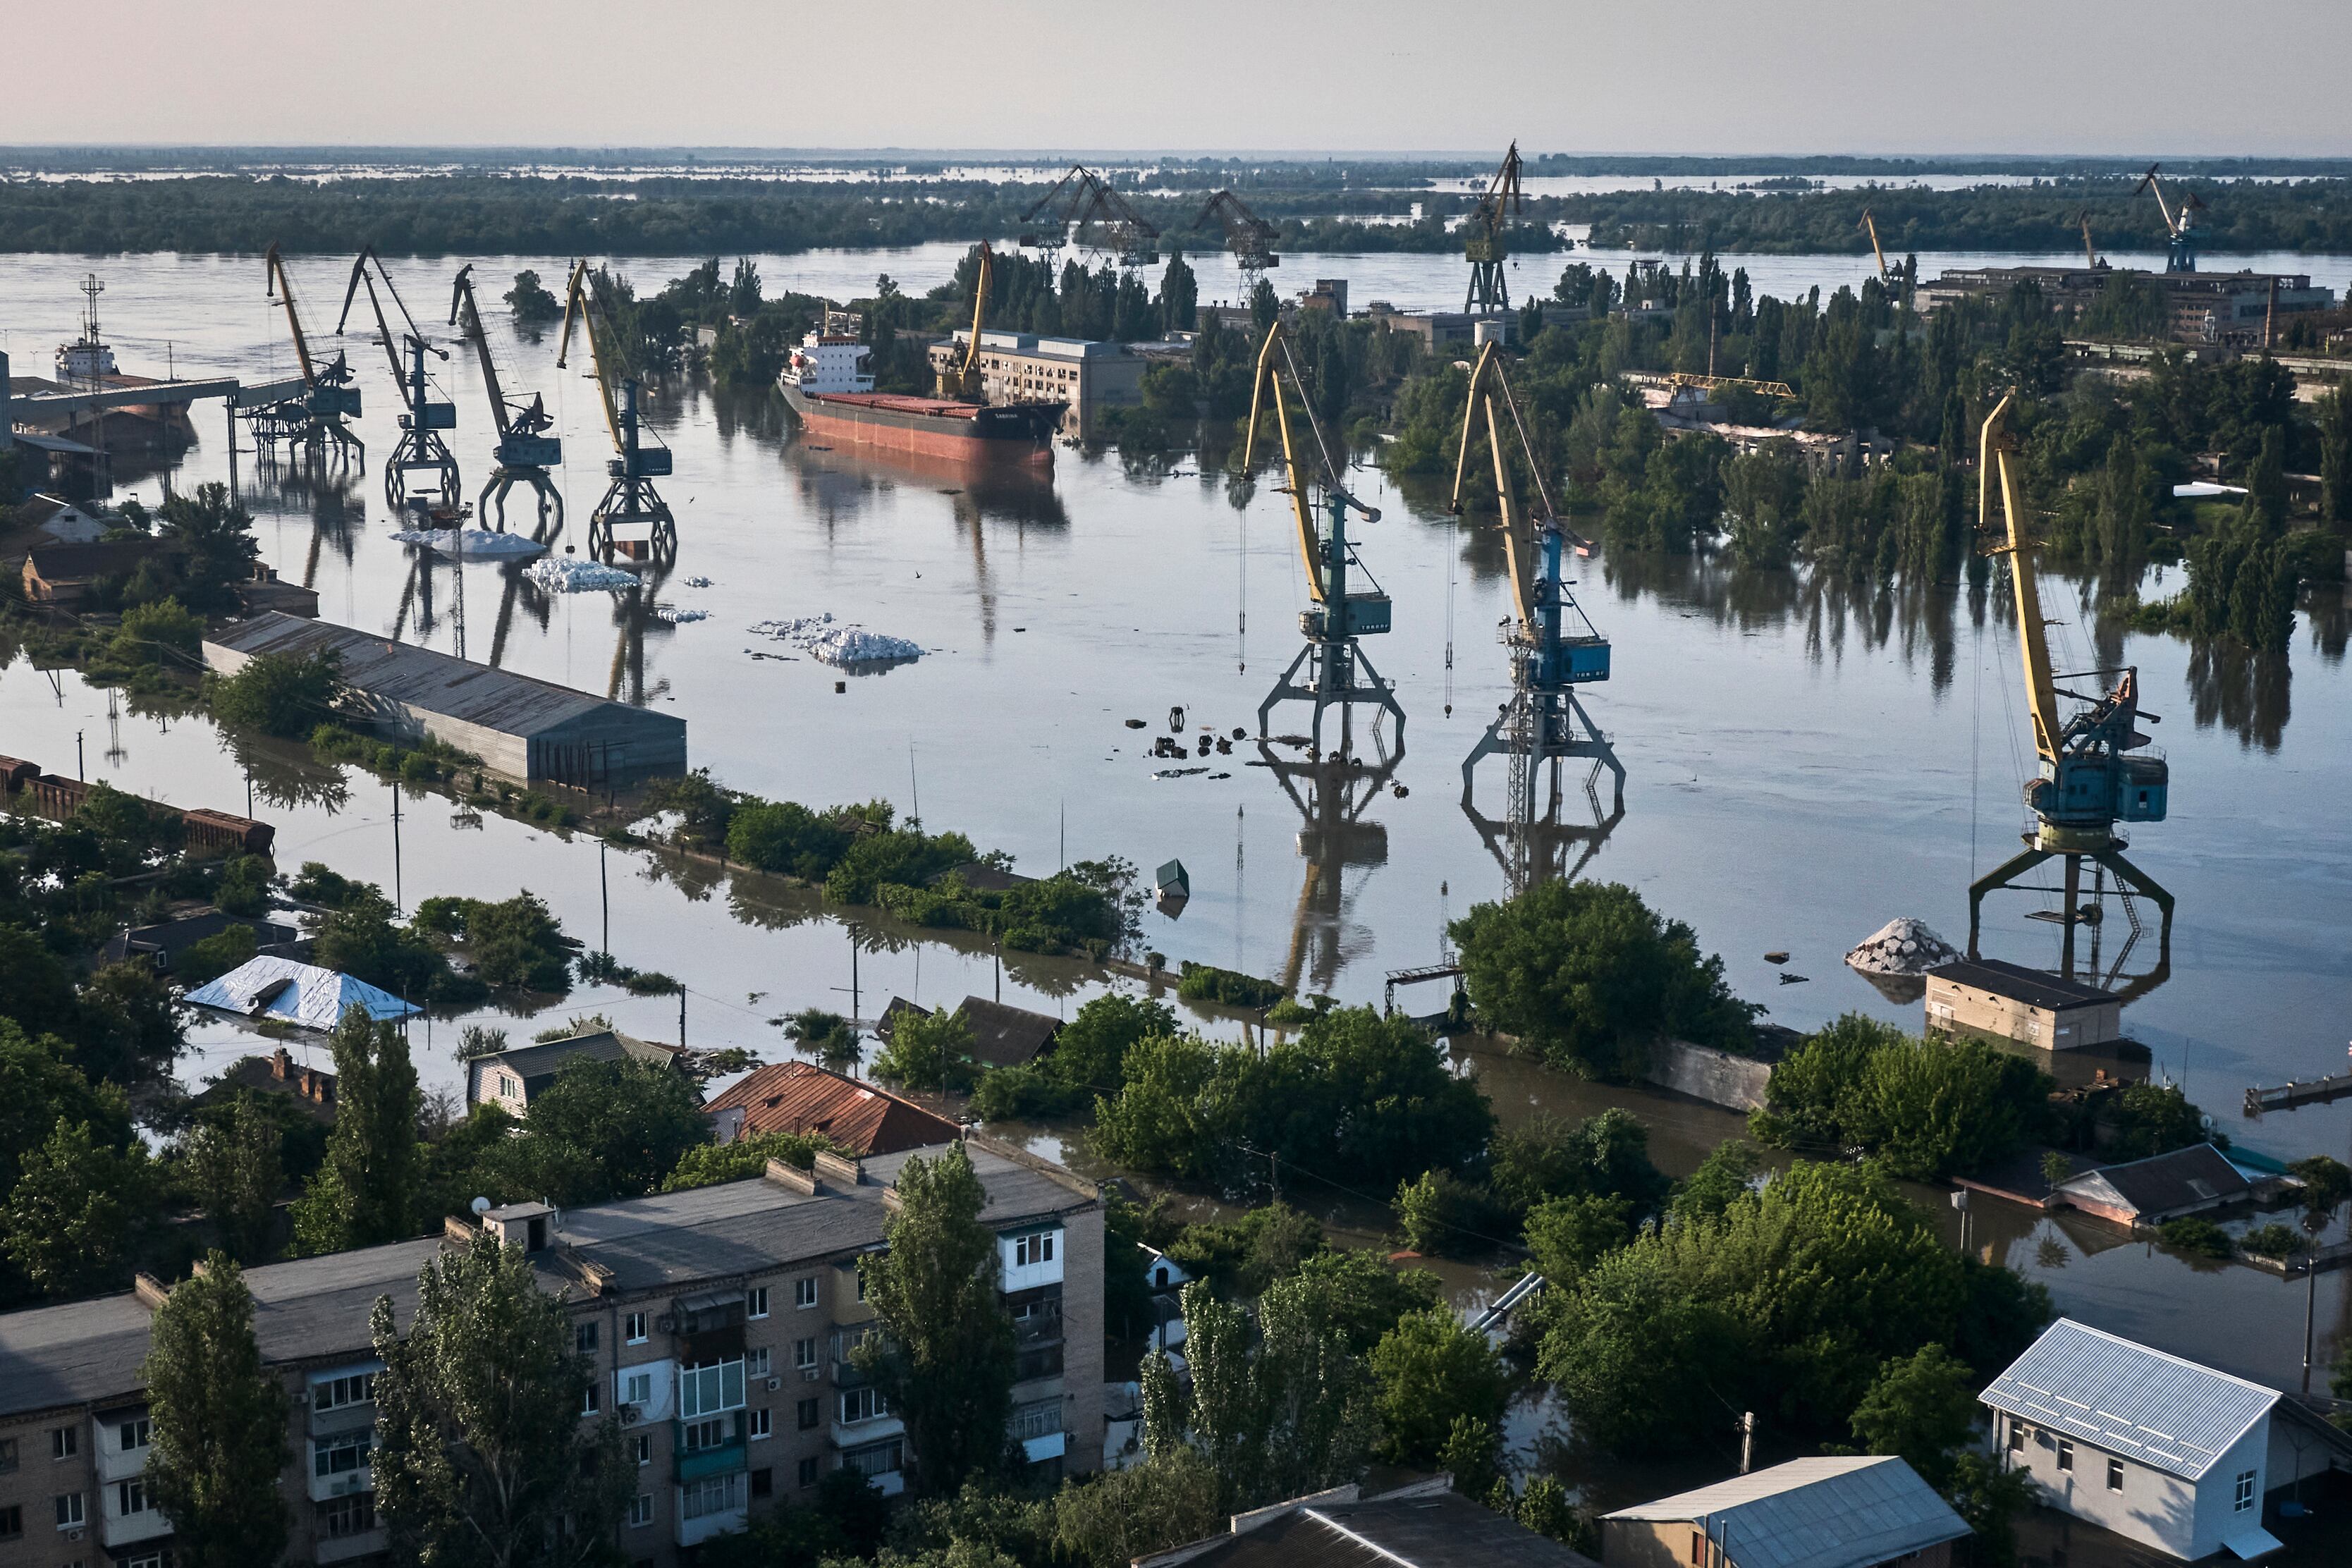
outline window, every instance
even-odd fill
[[[2011,1419],[2009,1425],[2008,1436],[2008,1447],[2011,1452],[2022,1453],[2026,1447],[2028,1437],[2028,1428],[2022,1424]]]
[[[621,1379],[623,1403],[642,1405],[651,1403],[652,1395],[653,1374],[648,1371],[629,1371],[623,1373]]]
[[[797,1475],[797,1484],[803,1488],[814,1487],[819,1478],[819,1461],[815,1457],[803,1458],[798,1463]]]
[[[646,1435],[637,1435],[633,1441],[634,1458],[636,1465],[642,1467],[649,1465],[651,1458],[651,1445],[650,1436]]]
[[[897,1471],[903,1468],[903,1439],[895,1437],[863,1447],[845,1451],[842,1456],[842,1467],[869,1479]]]
[[[62,1460],[75,1457],[79,1451],[79,1429],[73,1426],[51,1429],[53,1460]]]
[[[2106,1463],[2106,1487],[2110,1491],[2121,1493],[2124,1484],[2124,1467],[2120,1460],[2111,1457]]]
[[[647,1315],[645,1311],[633,1311],[625,1315],[625,1337],[629,1343],[641,1343],[646,1341]]]
[[[731,1511],[745,1507],[744,1489],[746,1478],[742,1472],[738,1471],[686,1483],[680,1489],[681,1517],[690,1521],[712,1514]]]
[[[1018,1268],[1053,1261],[1055,1252],[1055,1233],[1049,1230],[1020,1236],[1013,1238],[1014,1265]]]
[[[772,1469],[765,1468],[750,1472],[750,1495],[756,1500],[772,1496],[773,1489]]]
[[[759,1439],[767,1437],[772,1435],[771,1412],[766,1406],[750,1412],[748,1417],[748,1436],[751,1439]]]
[[[684,1447],[689,1454],[726,1447],[730,1441],[730,1424],[722,1418],[713,1418],[685,1424],[682,1433]]]
[[[0,1474],[16,1470],[18,1463],[18,1450],[17,1440],[14,1438],[0,1439]]]
[[[171,1568],[171,1555],[168,1552],[157,1550],[122,1558],[118,1568]],[[77,1559],[68,1564],[67,1568],[81,1568],[80,1561]]]
[[[312,1390],[313,1407],[316,1412],[325,1412],[349,1405],[373,1402],[375,1373],[370,1372],[327,1379],[314,1384]]]
[[[795,1367],[802,1370],[815,1366],[817,1359],[817,1340],[813,1337],[798,1339],[794,1343],[793,1359]]]
[[[766,1318],[769,1314],[768,1291],[767,1287],[756,1287],[746,1290],[746,1305],[747,1316],[753,1319]]]
[[[888,1402],[877,1388],[867,1386],[841,1392],[838,1397],[838,1417],[843,1426],[887,1416],[889,1413]]]
[[[766,1376],[771,1369],[772,1352],[768,1347],[746,1352],[746,1376]]]
[[[147,1511],[149,1505],[145,1479],[142,1477],[118,1482],[118,1514],[125,1518]]]
[[[1692,1532],[1689,1560],[1694,1568],[1706,1568],[1708,1541],[1704,1533],[1696,1531]]]
[[[2241,1473],[2236,1477],[2233,1493],[2233,1511],[2241,1512],[2252,1510],[2255,1503],[2255,1486],[2257,1471],[2249,1470]]]
[[[373,1492],[334,1499],[320,1505],[318,1510],[319,1534],[330,1539],[338,1539],[361,1534],[376,1528],[375,1507]]]
[[[55,1496],[53,1501],[57,1527],[60,1529],[79,1528],[85,1523],[85,1500],[82,1493],[75,1492]]]
[[[1062,1430],[1062,1401],[1058,1398],[1047,1398],[1019,1405],[1013,1410],[1008,1425],[1010,1436],[1014,1440],[1024,1441],[1054,1434]]]
[[[122,1452],[129,1453],[148,1447],[152,1440],[152,1424],[148,1418],[142,1417],[120,1423],[118,1430],[119,1447]]]
[[[575,1348],[581,1354],[590,1354],[598,1351],[600,1324],[593,1321],[579,1323],[575,1328]]]
[[[744,1369],[741,1360],[681,1368],[679,1415],[688,1419],[724,1410],[740,1409],[745,1404]]]
[[[21,1539],[23,1530],[21,1505],[10,1505],[5,1507],[0,1507],[0,1541]]]
[[[648,1526],[653,1522],[653,1499],[649,1493],[639,1493],[632,1500],[627,1511],[627,1524],[633,1528],[641,1528]]]
[[[818,1304],[818,1281],[814,1276],[794,1280],[794,1304],[796,1309],[803,1310],[814,1309]]]
[[[320,1478],[354,1472],[367,1467],[372,1450],[372,1431],[363,1429],[314,1439],[314,1476]]]
[[[2061,1438],[2057,1440],[2056,1459],[2057,1468],[2063,1472],[2072,1472],[2074,1468],[2074,1445],[2070,1439]]]
[[[808,1430],[816,1427],[820,1422],[820,1402],[815,1397],[800,1400],[797,1408],[797,1426],[800,1430]]]

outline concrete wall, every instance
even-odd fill
[[[1088,1474],[1100,1468],[1106,1427],[1103,1412],[1104,1342],[1103,1277],[1105,1251],[1103,1209],[1097,1205],[1064,1216],[1066,1255],[1063,1305],[1065,1337],[1065,1429],[1071,1435],[1064,1460],[1065,1475]]]
[[[1762,1107],[1772,1068],[1770,1064],[1686,1042],[1665,1040],[1654,1048],[1645,1081],[1736,1110],[1746,1111]]]

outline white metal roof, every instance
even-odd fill
[[[1967,1523],[1899,1457],[1861,1456],[1801,1459],[1609,1514],[1611,1520],[1661,1522],[1688,1521],[1704,1531],[1738,1568],[1864,1568],[1970,1534]]]
[[[187,994],[186,1002],[254,1016],[283,1019],[311,1029],[332,1031],[348,1007],[358,1005],[374,1020],[396,1019],[423,1011],[393,994],[344,973],[280,957],[260,955]]]
[[[2278,1392],[2062,1318],[1980,1394],[1983,1403],[2017,1417],[2183,1479],[2198,1480],[2283,1397]]]

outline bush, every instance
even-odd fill
[[[2210,1141],[2225,1149],[2230,1145],[2226,1134],[2206,1130],[2204,1114],[2177,1085],[2143,1082],[2127,1085],[2116,1094],[2101,1119],[2113,1136],[2106,1152],[2116,1162],[2146,1158]]]
[[[1632,1236],[1631,1205],[1623,1197],[1580,1195],[1550,1199],[1529,1211],[1523,1228],[1534,1266],[1548,1281],[1562,1285],[1571,1284],[1603,1256],[1626,1244]]]
[[[1409,1250],[1427,1256],[1461,1258],[1483,1255],[1508,1242],[1515,1227],[1507,1208],[1486,1185],[1465,1181],[1449,1171],[1430,1171],[1399,1187],[1395,1202],[1401,1239]]]
[[[2226,1259],[2233,1256],[2234,1245],[2229,1235],[2218,1225],[2200,1216],[2180,1216],[2163,1222],[2158,1228],[2158,1236],[2163,1245],[2177,1251],[2216,1259]]]
[[[1067,1085],[1036,1066],[1012,1066],[990,1069],[981,1076],[971,1096],[971,1110],[985,1121],[1044,1120],[1071,1116],[1083,1109],[1091,1098],[1089,1090]]]
[[[821,1134],[803,1134],[777,1131],[723,1144],[705,1142],[687,1150],[659,1187],[662,1192],[674,1192],[761,1176],[771,1160],[779,1160],[803,1170],[812,1169],[815,1153],[822,1152],[845,1152],[835,1142]]]
[[[2248,1254],[2284,1259],[2300,1254],[2310,1247],[2308,1238],[2294,1227],[2274,1221],[2249,1230],[2238,1238],[2238,1247]]]
[[[172,663],[186,667],[201,664],[202,618],[174,600],[165,599],[135,606],[124,612],[109,650],[111,657],[121,663],[139,664]]]
[[[255,655],[233,676],[205,675],[204,692],[218,719],[226,723],[287,738],[305,736],[331,715],[342,689],[339,655],[331,649],[312,656]]]
[[[726,829],[725,840],[729,858],[764,871],[788,873],[809,881],[822,881],[846,849],[852,837],[849,832],[797,803],[758,800],[742,803],[732,814]]]
[[[918,1089],[961,1091],[971,1089],[978,1071],[972,1057],[973,1037],[960,1010],[942,1009],[927,1015],[903,1014],[894,1027],[889,1043],[872,1063],[873,1075]]]
[[[370,898],[381,900],[381,892],[374,885],[348,879],[320,862],[310,861],[303,863],[289,888],[289,895],[298,901],[333,910],[341,910],[351,906],[356,899]]]
[[[1189,961],[1182,962],[1177,994],[1187,1000],[1213,1001],[1238,1007],[1259,1008],[1269,1006],[1288,995],[1286,988],[1275,983],[1234,971]]]
[[[1765,1107],[1750,1115],[1751,1131],[1765,1143],[1820,1155],[1853,1148],[1880,1155],[1895,1173],[1922,1180],[1975,1172],[2047,1131],[2052,1080],[2032,1062],[1974,1038],[1920,1038],[1864,1016],[1850,1014],[1800,1045],[1772,1071]]]
[[[1634,1077],[1645,1067],[1650,1046],[1666,1037],[1739,1051],[1750,1042],[1755,1007],[1730,995],[1718,957],[1702,955],[1691,928],[1652,912],[1635,890],[1623,885],[1546,880],[1509,901],[1477,905],[1448,931],[1460,953],[1467,993],[1486,1027],[1512,1035],[1555,1067],[1612,1077]]]

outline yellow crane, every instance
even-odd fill
[[[2075,216],[2075,222],[2080,230],[2085,254],[2087,267],[2094,270],[2105,269],[2105,265],[2098,257],[2093,241],[2088,209],[2079,209]]]
[[[2081,901],[2083,861],[2091,860],[2103,875],[2112,874],[2122,894],[2143,893],[2156,902],[2162,915],[2159,969],[2168,972],[2173,897],[2125,858],[2116,823],[2163,820],[2168,805],[2168,769],[2161,756],[2132,754],[2149,743],[2137,721],[2159,721],[2138,708],[2136,668],[2082,671],[2063,679],[2116,682],[2095,695],[2062,689],[2052,665],[2027,518],[2018,482],[2014,436],[2007,426],[2012,398],[2004,396],[1987,418],[1980,433],[1979,530],[1993,552],[2009,555],[2024,687],[2038,766],[2022,795],[2036,821],[2023,851],[1970,885],[1970,953],[1978,950],[1981,900],[1987,892],[2010,886],[2047,858],[2063,859],[2063,908],[2052,918],[2063,926],[2063,968],[2073,973],[2076,925],[2098,921],[2095,903],[2087,910]],[[2058,710],[2062,695],[2079,705],[2070,717]],[[1991,515],[1997,501],[2001,516],[1998,533]]]
[[[1875,225],[1873,210],[1865,205],[1857,226],[1867,230],[1874,252],[1880,279],[1892,288],[1892,279]]]
[[[1592,760],[1585,788],[1596,818],[1586,858],[1622,814],[1625,770],[1576,696],[1576,687],[1609,679],[1612,647],[1583,614],[1562,574],[1565,550],[1589,554],[1589,544],[1570,532],[1558,515],[1509,380],[1505,358],[1491,341],[1482,347],[1469,378],[1451,509],[1461,515],[1469,486],[1469,459],[1482,421],[1491,462],[1517,614],[1503,636],[1510,651],[1513,695],[1463,763],[1463,806],[1477,821],[1473,795],[1475,765],[1488,755],[1502,754],[1510,762],[1506,830],[1512,849],[1505,864],[1515,891],[1525,888],[1534,872],[1533,841],[1538,822],[1556,823],[1560,804],[1562,764],[1570,757]],[[1537,509],[1531,517],[1522,510],[1510,458],[1515,450],[1532,482]],[[1614,778],[1614,815],[1602,822],[1593,784],[1604,766]],[[1549,763],[1548,805],[1540,815],[1534,810],[1536,783]],[[1555,830],[1551,849],[1563,847],[1566,838]]]
[[[1252,470],[1261,416],[1270,401],[1279,428],[1286,481],[1300,554],[1313,606],[1300,615],[1300,628],[1307,641],[1260,707],[1260,734],[1265,734],[1271,710],[1285,699],[1310,701],[1314,705],[1313,745],[1319,755],[1324,709],[1335,704],[1341,706],[1344,751],[1352,704],[1370,703],[1395,716],[1400,757],[1405,716],[1389,683],[1380,678],[1357,644],[1359,637],[1387,633],[1391,627],[1391,603],[1376,584],[1369,593],[1349,591],[1349,567],[1362,568],[1346,535],[1349,512],[1374,522],[1381,513],[1350,494],[1314,416],[1311,401],[1279,321],[1269,328],[1257,360],[1244,467]],[[1304,437],[1295,431],[1289,406],[1295,396],[1305,428]],[[1306,685],[1297,684],[1296,677],[1311,658],[1315,667]],[[1319,507],[1326,518],[1319,528],[1313,511]],[[1319,498],[1310,506],[1309,489],[1319,490]]]
[[[1465,307],[1465,312],[1480,314],[1506,311],[1511,308],[1503,268],[1508,255],[1505,231],[1507,218],[1523,211],[1521,182],[1522,161],[1514,140],[1465,226],[1465,258],[1470,264],[1471,275]]]
[[[569,283],[556,363],[565,369],[575,321],[580,322],[590,348],[593,374],[615,455],[605,465],[612,482],[591,516],[588,543],[591,554],[608,563],[617,554],[631,560],[651,559],[665,569],[676,558],[677,540],[675,518],[650,479],[672,474],[672,453],[640,420],[638,379],[621,375],[617,386],[602,362],[609,326],[596,302],[586,260],[577,261]]]
[[[992,279],[992,251],[984,240],[977,248],[977,268],[973,294],[973,314],[970,338],[961,363],[953,368],[943,365],[938,374],[938,395],[940,398],[976,403],[984,401],[984,379],[982,373],[982,340]]]

